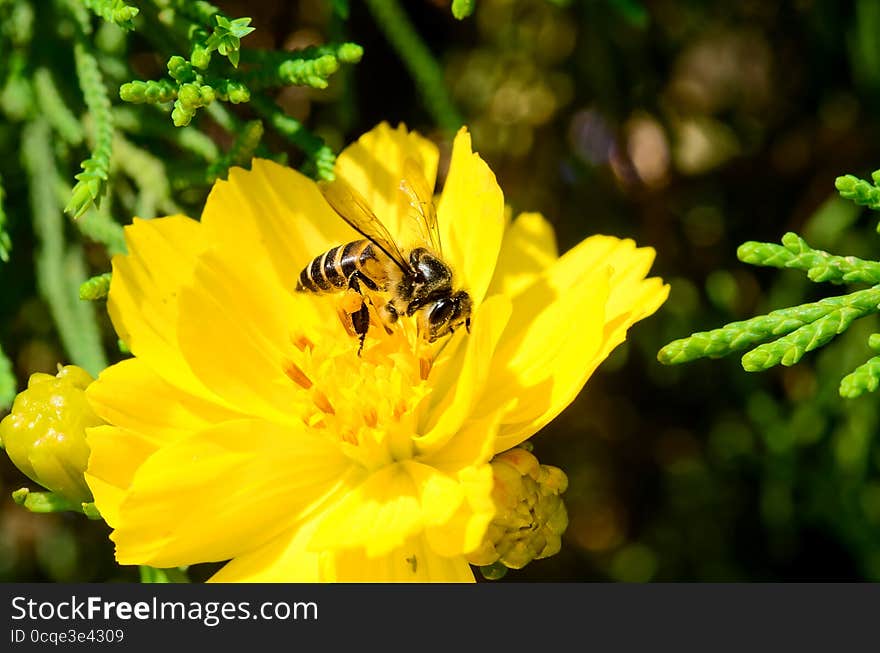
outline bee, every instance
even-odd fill
[[[359,339],[358,355],[362,350],[370,321],[366,292],[384,293],[388,300],[376,309],[387,328],[402,316],[415,317],[419,335],[428,342],[433,342],[452,333],[463,325],[469,332],[472,306],[471,296],[464,290],[456,288],[451,269],[443,260],[436,213],[428,186],[421,169],[411,160],[407,160],[400,189],[405,195],[417,222],[420,243],[405,254],[359,192],[341,178],[320,184],[323,195],[335,212],[365,238],[336,246],[313,259],[300,273],[296,291],[322,294],[353,291],[357,297],[356,308],[347,312],[353,330]]]

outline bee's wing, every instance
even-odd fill
[[[338,177],[334,180],[329,182],[320,182],[319,186],[325,198],[336,213],[352,227],[385,253],[392,261],[406,273],[411,272],[411,267],[395,242],[389,231],[369,207],[361,194],[347,182]]]
[[[438,254],[442,254],[442,250],[437,220],[437,215],[433,200],[433,195],[421,167],[410,157],[404,163],[404,176],[400,184],[400,189],[406,196],[412,210],[411,214],[418,224],[418,228],[421,239],[427,244]]]

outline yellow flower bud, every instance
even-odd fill
[[[567,476],[558,468],[540,464],[536,457],[523,447],[517,447],[496,456],[491,463],[494,478],[493,497],[497,511],[496,516],[490,525],[480,547],[468,556],[469,563],[483,567],[500,563],[509,568],[519,569],[535,559],[546,558],[558,552],[561,546],[561,536],[568,524],[567,512],[560,496],[568,486]]]
[[[92,497],[83,475],[89,456],[89,448],[86,442],[85,429],[105,423],[92,410],[86,399],[85,389],[94,379],[82,368],[70,365],[60,368],[56,376],[37,372],[31,375],[27,389],[17,395],[10,414],[0,422],[0,442],[15,465],[33,481],[75,503],[90,502]]]

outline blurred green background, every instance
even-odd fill
[[[875,218],[838,198],[832,182],[845,172],[867,177],[880,162],[880,2],[721,0],[477,0],[475,15],[458,22],[445,0],[411,0],[402,4],[443,69],[449,93],[515,211],[540,211],[555,225],[561,251],[594,232],[629,237],[658,251],[654,271],[672,285],[670,299],[657,315],[636,326],[627,342],[608,359],[572,406],[533,440],[540,462],[562,467],[571,479],[566,501],[571,521],[560,554],[509,574],[503,581],[723,581],[880,580],[880,452],[875,434],[880,416],[876,394],[845,401],[836,393],[840,379],[869,355],[865,338],[879,327],[870,317],[795,367],[754,374],[743,372],[737,357],[670,368],[656,363],[656,351],[671,340],[770,310],[843,292],[809,283],[800,272],[754,269],[736,261],[736,247],[745,240],[777,241],[787,231],[798,231],[816,248],[873,259],[880,248]],[[230,16],[252,16],[255,29],[243,46],[290,48],[343,39],[363,45],[363,60],[334,77],[328,90],[287,88],[276,98],[288,113],[312,127],[336,151],[381,120],[400,121],[437,140],[446,155],[450,145],[396,53],[362,2],[351,2],[349,20],[334,19],[325,0],[216,3]],[[136,578],[136,571],[115,568],[105,526],[76,515],[32,515],[12,503],[9,492],[28,483],[3,457],[0,461],[0,580],[92,581]],[[0,125],[0,170],[7,187],[6,209],[15,250],[10,262],[0,265],[0,341],[12,360],[21,389],[32,371],[50,371],[66,357],[35,283],[26,190],[13,171],[19,145],[13,124]],[[165,61],[136,36],[129,56],[145,71],[159,70]],[[98,247],[86,249],[93,274],[108,270],[106,254]],[[198,206],[202,193],[174,197],[185,208]],[[114,358],[114,338],[104,319],[108,355]],[[249,119],[247,105],[233,111]]]

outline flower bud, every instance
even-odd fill
[[[0,442],[15,465],[32,480],[73,502],[80,503],[92,501],[92,495],[83,477],[90,456],[85,433],[86,428],[105,423],[91,409],[85,395],[85,389],[94,379],[82,368],[70,365],[60,368],[56,376],[37,372],[31,375],[27,389],[16,396],[11,413],[0,422]]]
[[[493,497],[496,507],[496,516],[489,526],[480,548],[467,557],[471,564],[483,567],[500,563],[509,568],[520,569],[533,560],[548,557],[558,552],[561,546],[561,536],[568,524],[567,512],[560,496],[567,487],[567,477],[559,468],[540,464],[536,457],[524,448],[518,447],[497,455],[491,462],[494,479]]]

